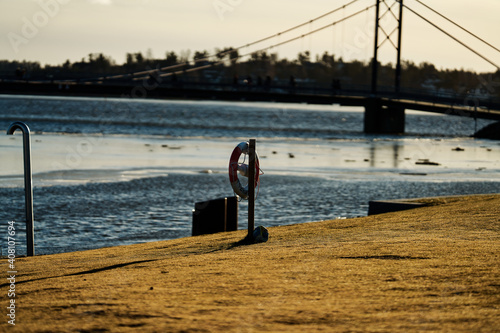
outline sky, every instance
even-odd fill
[[[216,48],[239,47],[281,32],[341,7],[352,0],[117,0],[0,0],[0,60],[38,61],[43,65],[59,65],[68,60],[72,62],[88,59],[89,53],[101,53],[112,58],[119,64],[125,61],[127,53],[141,52],[157,59],[171,51],[192,57],[195,51],[206,50],[213,55]],[[374,4],[376,0],[360,0],[334,13],[288,33],[284,33],[265,42],[240,49],[240,54],[251,53],[308,33],[324,26],[328,28],[286,44],[269,49],[267,53],[277,53],[280,58],[295,59],[299,52],[311,51],[312,57],[327,52],[348,61],[356,60],[367,61],[373,56],[373,43],[375,10],[365,8]],[[401,58],[418,64],[429,61],[439,69],[464,69],[479,72],[495,72],[496,67],[472,52],[406,9],[403,13],[403,21]],[[500,0],[419,0],[500,49]],[[427,9],[416,0],[404,0],[404,4],[464,42],[496,65],[500,65],[500,52],[494,50]],[[395,63],[397,53],[389,40],[380,45],[378,59],[383,63]],[[381,27],[389,34],[397,25],[395,18],[389,13],[381,19]],[[336,24],[331,24],[361,10],[357,16]],[[379,38],[381,43],[385,36],[381,30]],[[391,39],[397,44],[396,32]],[[381,14],[387,8],[381,3]],[[392,8],[397,15],[398,4]],[[385,0],[390,5],[395,0]]]

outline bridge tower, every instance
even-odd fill
[[[392,6],[388,6],[384,0],[383,2],[387,9],[384,14],[380,15],[380,4],[381,0],[376,0],[376,12],[374,42],[374,53],[372,61],[372,71],[371,94],[365,105],[364,124],[364,133],[382,133],[395,134],[404,133],[405,129],[405,110],[401,108],[385,105],[384,101],[378,95],[378,50],[387,39],[395,48],[397,52],[394,91],[397,98],[400,89],[401,69],[401,50],[402,28],[403,0],[396,0],[393,5],[399,1],[399,13],[398,18],[392,11]],[[388,34],[380,27],[380,19],[390,12],[398,22],[397,31],[397,46],[391,41],[391,36],[396,29]],[[379,46],[379,30],[383,31],[386,37]]]

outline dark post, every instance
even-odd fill
[[[378,67],[378,42],[379,20],[379,14],[380,0],[376,0],[376,14],[375,27],[374,48],[374,55],[372,61],[372,83],[371,90],[372,94],[376,94],[377,92]]]
[[[228,200],[226,196],[224,199],[224,231],[227,231],[227,226],[228,212],[227,214],[228,206]]]
[[[255,175],[256,155],[255,151],[256,145],[256,139],[249,139],[249,169],[248,192],[248,238],[252,239],[254,227],[255,190]]]
[[[402,24],[403,4],[403,0],[399,0],[400,5],[399,6],[399,10],[398,31],[398,40],[397,55],[397,59],[395,77],[395,92],[398,94],[400,90],[401,72],[401,53],[402,31]]]
[[[7,131],[7,135],[12,135],[18,128],[23,132],[24,168],[25,205],[26,219],[27,254],[27,256],[34,256],[34,228],[33,201],[32,178],[31,156],[30,133],[29,127],[24,122],[14,122],[9,127]]]

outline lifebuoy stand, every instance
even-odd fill
[[[255,186],[251,186],[255,183],[255,179],[256,149],[256,139],[249,139],[249,169],[248,174],[249,172],[248,178],[249,176],[248,185],[249,183],[248,190],[248,236],[247,234],[248,239],[252,239],[253,235],[254,225],[255,198]]]

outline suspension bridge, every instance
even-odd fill
[[[493,70],[500,71],[498,64],[407,4],[408,0],[375,0],[368,6],[359,10],[346,13],[357,0],[353,0],[335,9],[298,25],[247,44],[188,62],[131,73],[103,76],[86,79],[74,79],[43,81],[32,81],[0,80],[0,93],[50,93],[64,95],[99,95],[135,98],[173,98],[210,99],[240,101],[269,101],[295,103],[326,104],[336,104],[348,106],[359,106],[365,108],[364,129],[366,133],[404,133],[406,109],[485,119],[500,120],[500,99],[492,94],[464,92],[460,93],[409,89],[401,87],[402,66],[401,61],[403,22],[403,14],[411,14],[462,46],[465,52],[471,52],[479,59],[491,65]],[[331,86],[325,87],[317,84],[275,83],[266,80],[254,84],[231,82],[191,81],[178,79],[191,73],[217,69],[256,53],[265,52],[336,26],[366,12],[373,13],[375,20],[374,28],[373,55],[371,59],[371,85],[361,86]],[[378,59],[378,52],[385,43],[395,50],[396,66],[393,86],[381,86],[379,77],[380,63]],[[494,46],[462,26],[418,0],[413,0],[457,28],[466,35],[475,39],[485,47],[500,54],[500,50]],[[343,10],[344,16],[308,32],[297,34],[285,39],[282,37],[329,16]],[[381,24],[381,20],[390,16],[397,23],[395,28],[391,31]],[[263,46],[266,42],[272,45]]]

